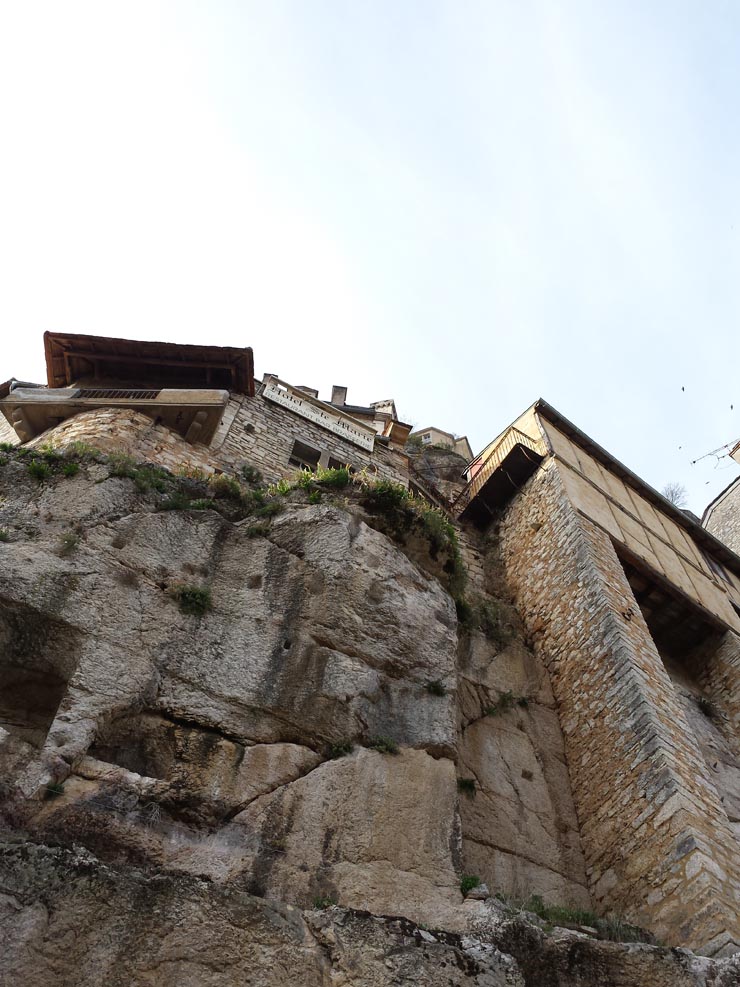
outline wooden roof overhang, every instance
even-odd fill
[[[540,398],[532,407],[535,412],[554,425],[568,437],[587,451],[598,461],[636,491],[690,534],[695,542],[704,550],[716,558],[738,575],[740,575],[740,557],[703,527],[700,522],[669,501],[661,494],[649,485],[566,418],[545,400]]]
[[[45,332],[44,338],[48,383],[49,388],[65,388],[80,382],[115,381],[139,386],[147,384],[163,388],[217,388],[254,396],[253,352],[250,347],[241,348],[155,342],[76,334]]]

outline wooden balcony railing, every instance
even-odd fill
[[[479,470],[461,493],[453,505],[452,512],[458,518],[481,491],[495,471],[512,451],[518,445],[528,448],[541,456],[542,452],[536,441],[516,428],[511,427],[504,434],[498,442],[488,453],[485,461]]]

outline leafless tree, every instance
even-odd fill
[[[687,507],[687,492],[685,487],[678,482],[670,482],[664,486],[661,492],[664,497],[677,507],[682,509]]]

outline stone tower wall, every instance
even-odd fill
[[[699,750],[607,533],[575,511],[566,493],[555,460],[548,461],[509,506],[501,526],[502,553],[510,586],[536,649],[548,667],[558,703],[592,893],[598,904],[649,926],[666,939],[719,953],[740,943],[737,898],[740,886],[735,837]]]

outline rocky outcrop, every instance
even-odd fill
[[[0,470],[0,676],[0,826],[6,842],[0,858],[1,962],[8,985],[262,985],[528,985],[730,984],[728,969],[659,950],[596,942],[594,930],[550,930],[544,921],[503,906],[481,889],[464,899],[475,874],[495,893],[583,907],[589,904],[562,740],[547,672],[526,646],[511,613],[501,634],[492,588],[472,574],[468,605],[444,589],[447,557],[430,550],[418,525],[405,540],[388,520],[367,514],[349,494],[316,504],[301,490],[256,516],[214,510],[212,500],[185,510],[162,478],[82,454],[78,469],[29,470],[29,457],[10,452]]]
[[[546,934],[530,916],[506,916],[496,904],[470,903],[469,929],[465,935],[424,928],[404,918],[379,916],[340,907],[308,911],[254,896],[232,885],[223,886],[192,877],[114,868],[100,863],[86,850],[0,844],[0,967],[7,987],[198,987],[332,987],[416,987],[572,987],[735,987],[739,981],[740,965],[734,960],[715,962],[681,951],[642,945],[595,942],[582,933],[560,928]]]

